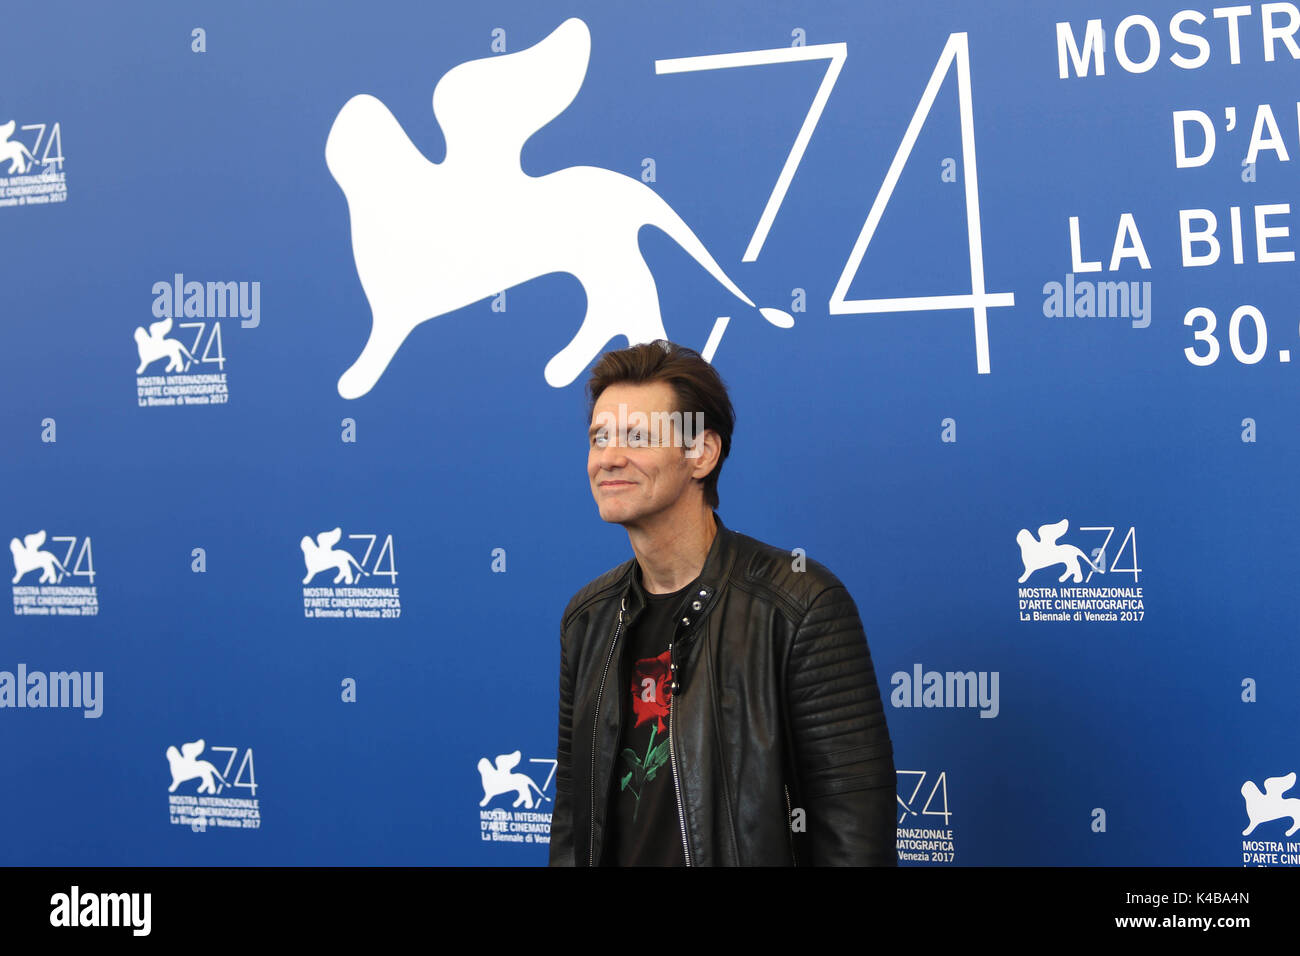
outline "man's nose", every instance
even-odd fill
[[[626,449],[611,441],[598,451],[597,459],[603,471],[610,471],[617,467],[621,467],[626,464]]]

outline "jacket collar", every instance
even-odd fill
[[[736,556],[736,535],[725,526],[717,512],[712,511],[717,530],[703,568],[683,597],[675,615],[675,641],[686,642],[694,636],[699,626],[716,603],[734,564]],[[630,562],[622,595],[626,602],[625,625],[631,625],[647,603],[638,561],[634,558]]]

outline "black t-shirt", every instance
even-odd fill
[[[668,647],[674,633],[674,614],[691,583],[676,592],[661,595],[647,594],[648,603],[626,635],[627,643],[622,652],[620,745],[612,781],[603,860],[606,865],[685,866],[685,861],[669,749],[668,721],[671,696],[670,654]]]

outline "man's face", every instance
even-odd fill
[[[721,444],[715,433],[692,434],[694,450],[684,447],[683,434],[674,427],[651,429],[655,413],[670,412],[674,406],[673,388],[663,381],[643,384],[617,384],[606,388],[596,400],[588,438],[589,449],[588,468],[591,489],[603,521],[631,526],[673,508],[692,487],[692,479],[706,477],[716,463]]]

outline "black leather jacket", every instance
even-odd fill
[[[669,719],[670,765],[687,865],[896,864],[895,769],[879,690],[857,608],[843,584],[822,564],[806,559],[806,570],[793,570],[791,554],[726,528],[714,512],[718,529],[701,574],[683,600],[670,650],[675,682]],[[635,557],[590,582],[571,599],[562,617],[557,781],[549,850],[551,865],[594,865],[600,862],[608,801],[619,741],[619,658],[626,633],[646,604]]]

